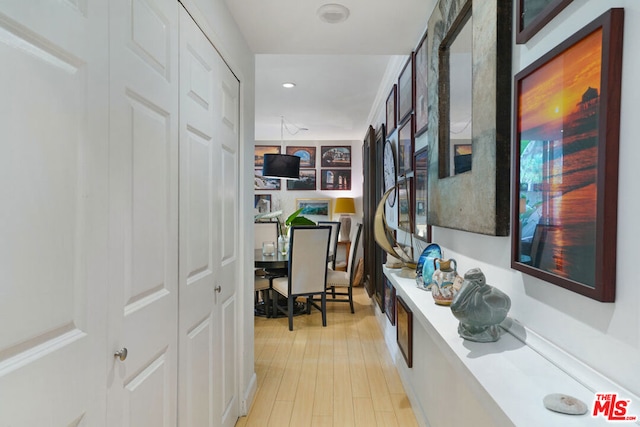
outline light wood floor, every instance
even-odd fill
[[[294,332],[289,332],[286,318],[272,319],[255,317],[255,366],[258,382],[257,394],[248,415],[239,419],[235,426],[332,426],[337,427],[356,426],[405,427],[418,425],[396,369],[385,344],[370,301],[363,287],[354,288],[355,314],[351,314],[347,303],[327,303],[327,328],[322,328],[320,311],[312,309],[312,315],[294,316]]]

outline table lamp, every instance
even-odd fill
[[[351,215],[356,213],[354,199],[347,197],[340,197],[336,199],[334,212],[337,214],[341,214],[340,217],[340,224],[341,222],[339,241],[349,241],[350,237],[350,233],[351,221],[350,215]]]

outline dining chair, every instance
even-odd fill
[[[331,226],[293,226],[290,231],[289,260],[287,277],[272,278],[272,289],[275,293],[272,298],[273,308],[273,314],[280,312],[287,314],[289,323],[289,331],[293,330],[294,303],[297,297],[306,297],[306,313],[310,314],[312,305],[322,312],[322,324],[326,327],[326,297],[327,265],[331,230]],[[280,294],[287,299],[287,309],[278,304],[278,298],[276,294]],[[313,296],[320,296],[320,306],[313,300]]]
[[[331,297],[326,300],[330,302],[348,302],[350,305],[351,313],[354,313],[353,294],[352,289],[354,281],[359,242],[362,230],[362,224],[357,222],[355,229],[355,236],[351,239],[352,243],[350,247],[349,260],[346,271],[336,271],[332,269],[328,269],[327,274],[327,285],[326,283],[327,293],[331,293]],[[342,289],[336,292],[336,288]]]
[[[254,292],[255,290],[254,304],[257,308],[260,298],[260,293],[262,293],[262,299],[264,303],[265,316],[270,318],[270,309],[271,305],[270,296],[271,283],[272,275],[263,269],[254,269]],[[254,225],[254,249],[262,249],[263,242],[272,242],[276,245],[278,234],[278,222],[256,222]]]
[[[341,223],[338,221],[318,221],[317,224],[320,225],[327,225],[331,226],[331,237],[329,249],[329,264],[331,268],[335,270],[337,247],[338,242]]]

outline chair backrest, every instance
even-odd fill
[[[355,236],[351,240],[350,252],[348,260],[347,273],[349,277],[350,283],[352,285],[356,268],[356,263],[358,251],[359,243],[363,226],[362,223],[357,223],[355,229]]]
[[[278,237],[278,222],[255,222],[254,227],[255,249],[262,249],[262,242],[272,242],[277,243]]]
[[[327,262],[331,231],[331,227],[327,226],[293,226],[290,231],[289,266],[289,293],[292,295],[323,292],[325,290],[327,273]]]
[[[320,225],[327,225],[331,226],[331,237],[329,249],[329,256],[333,256],[332,266],[335,270],[335,259],[337,250],[337,246],[338,242],[341,223],[338,221],[318,221],[317,224]]]

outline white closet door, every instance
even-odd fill
[[[180,159],[180,318],[179,417],[181,426],[233,426],[238,416],[236,279],[237,259],[237,205],[238,83],[211,44],[186,12],[182,10],[180,25],[181,54],[180,59]]]
[[[122,348],[129,350],[126,359],[112,358],[108,366],[108,399],[107,426],[158,427],[176,425],[177,389],[178,216],[178,5],[175,0],[110,0],[110,204],[109,349],[112,353]]]
[[[0,213],[0,426],[24,427],[43,426],[103,426],[105,405],[106,315],[108,217],[107,213],[107,74],[108,24],[106,2],[90,0],[33,1],[13,0],[0,5]]]

